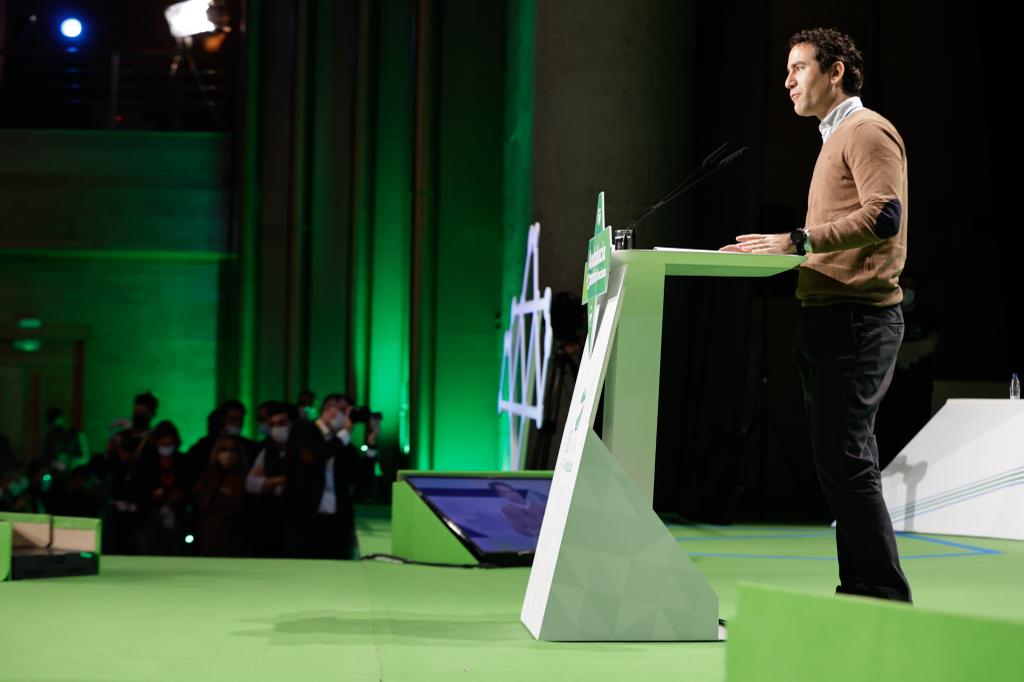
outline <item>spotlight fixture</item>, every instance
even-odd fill
[[[169,5],[165,11],[165,17],[168,23],[171,35],[177,39],[183,39],[205,33],[229,30],[229,18],[225,4],[217,0],[188,0]]]
[[[165,11],[165,16],[172,36],[179,39],[187,38],[198,34],[215,31],[216,27],[206,14],[211,4],[209,0],[187,0],[169,6]]]
[[[221,119],[193,55],[196,36],[204,47],[211,40],[218,45],[212,51],[216,51],[227,33],[231,31],[229,11],[225,0],[188,0],[168,6],[164,12],[170,31],[176,42],[176,49],[169,71],[169,81],[175,89],[180,88],[180,82],[176,79],[182,63],[186,65],[203,97],[214,121],[221,127]]]
[[[81,36],[83,29],[83,24],[78,18],[70,17],[63,20],[60,24],[60,31],[63,36],[70,39],[75,39]]]

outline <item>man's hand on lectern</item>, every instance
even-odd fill
[[[719,250],[723,252],[791,255],[797,253],[796,247],[792,242],[788,233],[780,234],[748,234],[736,236],[737,243],[724,246]]]

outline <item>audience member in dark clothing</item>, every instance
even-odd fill
[[[137,459],[143,448],[147,446],[150,432],[150,423],[156,414],[158,406],[158,399],[151,393],[147,392],[136,396],[134,401],[131,427],[116,435],[120,438],[120,444],[132,453],[133,458]],[[114,455],[113,450],[108,446],[108,455]]]
[[[52,503],[52,497],[50,496],[51,482],[50,478],[44,479],[45,471],[38,460],[31,460],[26,467],[24,480],[26,487],[16,505],[15,511],[22,513],[39,514],[46,513],[47,503]]]
[[[207,417],[207,423],[206,434],[194,443],[189,449],[185,455],[186,468],[189,473],[192,486],[198,478],[208,467],[214,444],[222,434],[223,428],[223,418],[222,411],[218,408],[211,411]]]
[[[293,426],[287,446],[285,473],[287,481],[283,497],[285,516],[285,550],[288,557],[349,559],[354,557],[355,547],[354,516],[350,490],[353,473],[358,463],[358,455],[350,442],[352,426],[349,416],[352,406],[351,398],[338,394],[331,394],[325,398],[318,418],[312,422],[299,422]]]
[[[62,410],[58,407],[50,407],[46,412],[45,416],[48,428],[44,441],[42,451],[39,456],[40,462],[44,468],[60,471],[66,471],[85,463],[82,459],[82,450],[78,430],[69,426],[64,418]]]
[[[169,421],[163,421],[154,428],[151,437],[155,447],[145,449],[138,460],[133,483],[135,488],[139,515],[136,538],[139,554],[179,555],[184,553],[184,538],[185,516],[190,481],[184,457],[180,450],[181,441],[177,428]]]
[[[284,556],[284,526],[282,498],[286,483],[285,470],[286,447],[292,427],[299,420],[297,408],[290,404],[274,402],[267,407],[269,435],[261,444],[261,448],[246,480],[246,489],[251,498],[250,530],[251,546],[257,556],[279,557]]]
[[[131,449],[119,433],[111,439],[104,462],[104,474],[107,484],[107,497],[108,501],[103,514],[102,550],[104,554],[136,554],[135,533],[137,524],[138,508],[135,488],[133,482],[135,466],[135,451]]]
[[[254,458],[258,450],[257,443],[239,435],[245,418],[246,409],[239,401],[231,399],[226,401],[209,415],[207,419],[207,435],[199,439],[190,449],[186,457],[193,476],[193,482],[205,470],[212,454],[215,442],[222,436],[231,436],[239,438],[242,449],[241,455],[248,461]]]
[[[89,458],[69,456],[72,430],[65,428],[58,410],[50,411],[46,453],[21,466],[2,437],[0,444],[0,509],[31,513],[102,517],[102,552],[109,554],[146,554],[169,555],[194,553],[207,556],[253,556],[352,559],[356,553],[352,492],[354,477],[361,462],[371,473],[380,418],[353,413],[353,400],[341,394],[329,394],[312,421],[304,421],[296,406],[269,400],[257,410],[264,437],[258,444],[239,436],[246,410],[238,401],[227,401],[209,415],[207,433],[184,455],[176,425],[166,420],[149,429],[158,404],[151,393],[136,396],[132,420],[118,419],[110,427],[111,438],[105,451]],[[354,419],[367,422],[365,459],[350,442]],[[188,535],[195,535],[195,546],[185,543]]]
[[[48,505],[46,511],[56,515],[97,518],[101,516],[105,503],[105,498],[102,483],[97,477],[92,466],[88,465],[78,466],[64,474],[61,488],[62,492],[59,496],[53,496],[52,504]]]
[[[193,490],[198,520],[198,541],[197,554],[204,556],[218,556],[225,557],[245,555],[244,521],[243,514],[245,480],[247,469],[244,446],[241,439],[236,436],[221,436],[214,445],[209,466],[196,483]]]
[[[14,466],[14,455],[10,445],[10,439],[5,435],[0,432],[0,480],[2,480],[3,476],[11,472]]]
[[[234,399],[226,400],[220,407],[223,415],[224,435],[239,436],[241,433],[247,411],[243,404],[239,401]]]

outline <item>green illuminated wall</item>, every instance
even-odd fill
[[[216,378],[218,261],[175,261],[159,257],[125,260],[108,258],[105,254],[67,260],[42,254],[16,258],[0,252],[0,313],[6,321],[13,311],[30,310],[44,321],[44,326],[78,326],[86,328],[85,340],[84,429],[93,450],[101,450],[106,442],[107,426],[115,417],[130,417],[133,395],[150,389],[160,400],[158,419],[169,418],[180,428],[184,442],[189,444],[205,433],[205,417],[216,401]]]
[[[70,329],[84,341],[83,426],[93,451],[104,448],[109,421],[130,415],[133,394],[151,389],[161,401],[158,417],[174,420],[188,444],[205,430],[205,417],[217,398],[218,313],[221,273],[227,257],[223,250],[227,210],[227,142],[224,136],[208,134],[1,130],[0,135],[0,204],[4,207],[0,237],[0,326],[8,326],[26,314],[42,319],[44,329]]]
[[[376,86],[377,90],[373,213],[369,318],[368,395],[357,397],[369,402],[375,410],[387,413],[382,425],[382,443],[387,447],[408,448],[409,407],[410,289],[412,204],[411,199],[413,148],[413,87],[410,51],[414,17],[412,4],[406,0],[395,0],[379,4]]]
[[[536,9],[535,0],[510,0],[508,4],[508,17],[506,55],[504,144],[504,188],[503,243],[501,310],[502,327],[508,328],[508,304],[512,297],[520,295],[528,226],[533,220],[531,187],[532,172],[534,63]],[[498,436],[499,460],[504,467],[510,458],[508,418],[501,417],[499,421]]]
[[[248,82],[259,89],[259,136],[247,135],[246,154],[261,161],[248,169],[247,196],[257,195],[254,238],[243,239],[242,264],[251,262],[245,243],[255,250],[258,275],[255,285],[254,400],[311,385],[319,394],[343,388],[385,415],[380,443],[383,460],[408,452],[407,466],[448,469],[494,469],[502,464],[496,402],[506,295],[518,290],[529,211],[533,3],[408,0],[380,3],[363,0],[336,3],[314,0],[290,14],[276,5],[262,5],[260,62],[251,61]],[[287,338],[282,329],[297,320],[306,332]],[[506,82],[506,61],[516,60],[515,77]],[[504,186],[507,153],[514,182]],[[308,368],[287,380],[288,367]],[[511,25],[517,33],[513,47],[506,38]],[[296,249],[309,249],[306,259],[293,256]],[[305,365],[292,356],[305,352]]]
[[[207,411],[223,398],[237,395],[251,407],[268,398],[293,399],[300,388],[312,387],[320,396],[339,389],[385,413],[380,449],[391,456],[408,450],[413,467],[465,470],[499,468],[505,441],[496,408],[501,341],[510,296],[518,293],[530,207],[534,2],[316,0],[294,3],[253,2],[249,3],[244,112],[236,122],[236,146],[226,136],[42,131],[24,133],[22,154],[5,149],[0,165],[17,166],[19,156],[48,159],[44,174],[80,164],[57,188],[21,210],[20,230],[0,238],[4,271],[0,276],[0,326],[31,310],[49,323],[89,328],[86,381],[87,423],[93,441],[103,440],[105,421],[128,412],[131,394],[152,388],[163,401],[160,413],[182,423],[188,441],[200,435]],[[18,192],[0,190],[5,207],[25,202]],[[236,167],[238,199],[230,200],[231,165]]]
[[[309,148],[310,175],[308,205],[308,230],[310,235],[309,272],[308,375],[305,383],[321,397],[331,391],[347,390],[350,328],[350,270],[353,260],[350,251],[353,180],[353,87],[354,71],[351,67],[351,42],[337,39],[338,26],[352,27],[355,17],[354,3],[334,0],[319,0],[310,18],[314,26],[311,65]]]
[[[245,35],[246,66],[238,82],[244,82],[243,93],[238,99],[244,102],[242,114],[237,119],[242,125],[235,137],[237,143],[235,157],[238,182],[237,246],[238,258],[235,270],[231,274],[229,288],[237,292],[232,298],[237,314],[236,321],[221,338],[233,338],[237,351],[232,379],[236,382],[237,397],[246,404],[258,403],[258,378],[256,374],[256,345],[258,314],[258,251],[257,247],[260,219],[260,156],[254,152],[259,148],[261,112],[260,108],[262,56],[260,47],[262,40],[262,0],[250,0],[247,4],[247,29]]]
[[[353,154],[351,387],[385,415],[384,446],[411,450],[411,466],[441,469],[494,469],[501,465],[502,438],[496,404],[507,293],[518,292],[529,213],[533,3],[419,2],[359,3]],[[508,60],[515,60],[514,76],[505,74]]]
[[[494,469],[499,465],[496,409],[501,350],[502,291],[503,223],[502,181],[504,121],[505,8],[499,3],[480,3],[467,1],[445,3],[441,12],[440,93],[438,124],[438,216],[436,275],[436,321],[433,448],[431,461],[435,469]]]
[[[356,27],[356,45],[353,53],[356,78],[353,89],[352,192],[349,284],[351,300],[348,377],[347,385],[360,401],[369,394],[370,303],[370,279],[374,197],[375,105],[373,82],[376,60],[376,39],[372,0],[359,0],[358,5]]]
[[[264,3],[257,0],[248,4],[245,116],[240,120],[241,210],[238,241],[239,265],[235,287],[222,319],[232,329],[231,305],[238,303],[237,340],[228,347],[240,351],[238,377],[249,406],[270,399],[294,401],[299,391],[310,387],[321,400],[327,393],[351,391],[363,399],[366,388],[353,386],[351,357],[355,327],[364,330],[350,308],[353,265],[360,254],[353,254],[353,193],[362,190],[354,174],[355,140],[364,148],[366,143],[353,133],[357,3],[322,0],[298,3]]]

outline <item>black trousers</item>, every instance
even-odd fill
[[[876,413],[891,381],[897,352],[903,337],[903,316],[899,305],[881,308],[857,304],[840,304],[815,308],[804,307],[795,342],[795,353],[801,376],[816,470],[822,491],[837,521],[836,537],[840,582],[837,592],[911,602],[911,590],[900,566],[894,533],[881,491],[878,448],[873,430]]]

